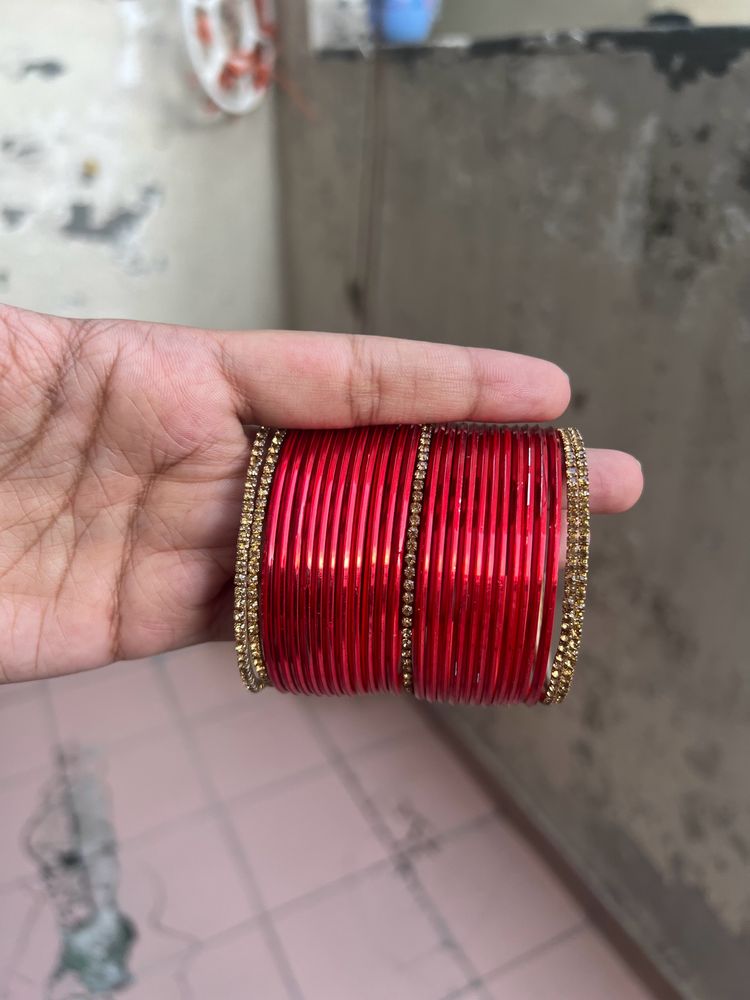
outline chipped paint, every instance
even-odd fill
[[[160,203],[161,193],[155,185],[148,185],[143,190],[139,199],[133,206],[115,208],[105,219],[95,222],[95,205],[90,202],[73,202],[69,207],[69,216],[60,232],[73,239],[82,239],[105,243],[120,244],[132,238]]]
[[[659,118],[654,112],[646,116],[638,127],[621,168],[618,181],[613,218],[605,224],[605,242],[612,253],[624,264],[631,264],[639,259],[643,243],[646,212],[646,194],[650,177],[651,160],[659,125]]]
[[[11,230],[18,229],[22,224],[24,220],[29,214],[27,210],[16,206],[3,206],[0,210],[0,217],[6,229]]]
[[[193,86],[174,0],[126,0],[102,3],[81,0],[45,5],[45,14],[30,26],[27,0],[4,0],[0,54],[0,268],[8,272],[1,296],[17,304],[49,312],[121,315],[206,326],[281,325],[276,208],[276,175],[271,104],[239,123],[206,114],[200,91]],[[211,282],[196,282],[195,274],[211,274]]]
[[[526,63],[516,76],[519,87],[525,93],[539,101],[562,100],[580,92],[584,86],[584,82],[578,73],[566,61],[551,59],[538,59]]]
[[[66,72],[66,67],[61,61],[54,59],[48,59],[44,60],[34,60],[24,63],[20,70],[20,76],[23,78],[30,76],[37,76],[43,79],[52,80]]]

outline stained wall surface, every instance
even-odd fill
[[[746,996],[750,962],[750,676],[749,669],[750,536],[750,138],[748,34],[737,31],[581,35],[554,45],[486,43],[471,48],[314,59],[303,51],[304,24],[290,6],[286,35],[287,67],[316,113],[307,121],[289,101],[280,105],[286,244],[292,324],[507,348],[554,358],[570,373],[575,388],[571,415],[590,444],[632,449],[643,461],[648,486],[639,508],[623,518],[595,522],[591,592],[583,661],[569,702],[555,709],[445,710],[442,716],[546,833],[618,920],[658,962],[685,996],[727,1000]]]
[[[101,3],[90,0],[4,0],[0,38],[0,301],[42,310],[80,316],[109,315],[223,327],[277,325],[281,318],[273,109],[269,103],[247,118],[230,119],[210,113],[199,88],[191,80],[181,36],[178,4],[172,0],[131,0]]]

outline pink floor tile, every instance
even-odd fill
[[[430,730],[423,730],[413,736],[353,757],[351,762],[366,792],[387,824],[392,835],[402,846],[413,847],[428,844],[434,835],[446,832],[493,812],[493,803],[447,747]]]
[[[168,970],[150,974],[136,975],[132,983],[123,990],[116,993],[112,996],[122,1000],[185,1000],[184,988],[175,970]],[[216,1000],[221,1000],[217,996]]]
[[[453,953],[442,945],[439,935],[399,877],[391,869],[363,878],[299,906],[276,918],[276,924],[304,997],[337,1000],[434,1000],[462,986],[467,981]]]
[[[43,770],[0,782],[0,885],[29,875],[36,879],[36,868],[26,848],[25,841],[25,832],[29,820],[39,807],[49,771]]]
[[[219,795],[226,798],[267,785],[325,763],[325,755],[305,713],[297,699],[271,691],[254,696],[245,692],[245,707],[194,723],[196,744]]]
[[[260,928],[253,927],[219,942],[207,945],[186,966],[185,978],[195,1000],[275,1000],[287,1000],[288,996],[274,957]]]
[[[120,854],[120,875],[118,891],[118,900],[122,913],[133,921],[138,932],[129,961],[129,969],[139,979],[170,962],[185,958],[188,953],[196,944],[195,938],[176,930],[163,921],[164,912],[169,902],[159,875],[151,867],[141,863],[135,852],[126,848]]]
[[[205,814],[185,820],[181,825],[168,828],[130,849],[130,865],[136,864],[146,869],[154,881],[159,909],[158,924],[181,935],[203,941],[247,921],[255,912],[244,886],[241,867],[233,858],[217,822],[212,816]],[[148,913],[129,914],[140,925],[146,925]],[[123,883],[123,894],[127,888]]]
[[[552,946],[543,953],[488,982],[487,988],[493,1000],[589,1000],[648,1000],[652,996],[622,962],[610,947],[594,930],[587,928],[571,938]]]
[[[167,654],[161,659],[174,687],[177,699],[183,712],[190,717],[200,715],[215,709],[236,704],[252,697],[246,690],[240,678],[233,644],[227,642],[199,645]]]
[[[27,926],[34,913],[41,906],[41,901],[35,889],[28,885],[18,885],[0,890],[0,996],[2,996],[3,987],[10,970],[9,966],[12,958],[20,949]]]
[[[584,919],[578,906],[538,857],[512,829],[501,820],[493,820],[478,829],[452,839],[437,852],[418,861],[418,869],[431,896],[442,912],[457,941],[461,945],[479,973],[486,974],[580,923]]]
[[[427,726],[418,711],[408,698],[384,695],[355,698],[305,698],[305,706],[320,720],[339,750],[346,753],[408,733],[422,730]]]
[[[0,700],[0,779],[19,774],[50,763],[53,741],[45,705],[42,697],[29,696],[17,699],[8,699],[7,704]]]
[[[57,689],[68,688],[82,688],[92,684],[96,685],[106,678],[118,674],[120,670],[136,664],[141,661],[118,661],[104,667],[80,671],[55,677],[52,682]]]
[[[179,735],[171,731],[137,739],[116,747],[109,756],[107,775],[113,801],[116,833],[121,840],[139,835],[164,823],[175,820],[205,806],[206,802],[195,769]]]
[[[35,918],[25,933],[22,946],[13,965],[13,973],[20,981],[34,983],[38,991],[37,996],[41,997],[45,995],[44,987],[56,967],[60,948],[60,935],[56,915],[49,900],[45,899],[35,914]]]
[[[104,745],[168,726],[170,714],[152,661],[135,663],[120,663],[113,669],[109,668],[94,682],[82,686],[60,685],[57,680],[50,681],[50,691],[61,741],[98,745]]]
[[[321,887],[344,876],[355,872],[384,857],[385,851],[345,789],[333,773],[325,773],[280,790],[258,802],[242,801],[230,807],[233,821],[267,906],[273,907]]]
[[[29,681],[24,682],[0,685],[0,712],[4,709],[30,699],[35,699],[43,696],[44,688],[44,681]]]
[[[28,981],[19,976],[14,975],[8,981],[5,992],[2,994],[3,1000],[40,1000],[41,995],[39,984]]]

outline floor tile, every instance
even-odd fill
[[[41,994],[39,984],[34,983],[17,976],[11,976],[6,986],[5,992],[3,994],[3,1000],[39,1000]]]
[[[598,933],[586,927],[581,933],[552,946],[541,954],[488,982],[487,988],[493,1000],[518,1000],[522,998],[537,1000],[640,1000],[649,1000],[651,994],[635,977]]]
[[[285,788],[259,802],[241,801],[230,807],[230,814],[260,888],[266,907],[273,907],[324,886],[331,882],[361,869],[384,857],[385,851],[343,786],[334,774],[326,773]]]
[[[35,914],[35,918],[26,932],[22,946],[13,965],[13,971],[20,981],[33,983],[37,990],[37,997],[43,997],[46,992],[44,988],[50,976],[55,970],[60,948],[60,934],[56,914],[49,899],[45,899]]]
[[[163,918],[168,902],[161,880],[153,868],[142,863],[135,853],[126,847],[120,853],[120,875],[118,889],[118,904],[122,913],[134,923],[138,935],[129,958],[129,969],[138,980],[169,963],[184,959],[196,944],[194,935],[182,933],[167,924]]]
[[[406,734],[425,729],[426,724],[419,712],[408,698],[383,695],[355,698],[308,698],[303,700],[307,709],[312,712],[324,727],[339,750],[348,753]]]
[[[35,699],[43,696],[45,681],[28,681],[23,682],[0,685],[0,712],[4,709],[30,699]]]
[[[444,946],[439,935],[397,874],[390,869],[347,884],[308,903],[303,903],[276,918],[276,924],[304,997],[330,1000],[434,1000],[462,986],[466,978],[451,950]]]
[[[200,942],[248,921],[255,912],[244,886],[241,866],[233,858],[216,820],[210,815],[204,814],[184,820],[182,824],[166,829],[129,849],[129,867],[139,865],[147,870],[154,882],[154,904],[158,906],[158,925]],[[149,918],[149,911],[129,914],[138,924],[145,924]],[[127,900],[126,885],[122,883],[122,899]]]
[[[62,741],[96,745],[106,745],[167,726],[170,721],[170,712],[151,661],[117,664],[117,670],[108,670],[94,683],[82,686],[59,685],[56,680],[50,681],[50,692],[56,718],[59,736]]]
[[[2,996],[3,985],[10,970],[9,965],[12,958],[19,950],[30,919],[41,904],[38,893],[28,885],[17,885],[0,890],[0,996]]]
[[[301,708],[297,699],[274,692],[265,692],[256,696],[246,695],[245,707],[237,711],[224,712],[218,716],[196,722],[194,728],[196,745],[219,796],[227,798],[268,785],[326,762],[324,752],[306,714]]]
[[[449,841],[436,852],[417,861],[417,866],[428,892],[444,915],[450,929],[480,975],[486,974],[581,922],[583,917],[579,907],[532,850],[511,827],[497,818]]]
[[[238,670],[234,645],[228,642],[205,644],[175,651],[164,655],[161,660],[172,682],[177,700],[184,714],[190,718],[252,698],[243,685]]]
[[[192,996],[200,1000],[211,998],[218,1000],[287,1000],[288,994],[285,988],[274,957],[260,928],[254,927],[219,942],[207,945],[186,965],[185,976]]]
[[[119,1000],[185,1000],[184,990],[175,970],[171,970],[139,975],[135,975],[133,981],[126,987],[112,996]]]
[[[25,876],[32,876],[36,879],[37,869],[26,847],[26,831],[30,819],[40,807],[45,786],[50,774],[49,770],[39,770],[25,775],[4,781],[0,785],[0,885]]]
[[[392,835],[402,848],[415,848],[429,844],[434,836],[454,829],[493,812],[491,800],[436,734],[424,729],[415,735],[355,756],[350,761],[365,790],[386,823]]]
[[[179,818],[206,805],[205,799],[191,759],[178,734],[170,731],[142,738],[116,748],[110,753],[107,774],[113,802],[116,835],[122,840],[142,834],[162,824]]]
[[[29,771],[37,767],[47,765],[51,762],[53,738],[45,704],[41,697],[27,697],[19,700],[10,701],[4,705],[0,701],[0,780]]]
[[[102,667],[75,672],[54,677],[49,683],[59,689],[68,688],[81,688],[97,684],[111,676],[115,676],[123,669],[143,661],[118,661]]]

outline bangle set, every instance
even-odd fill
[[[321,695],[349,695],[379,692],[410,692],[424,700],[460,703],[559,703],[568,693],[579,653],[588,569],[589,501],[586,453],[578,430],[484,425],[366,427],[346,430],[258,430],[251,448],[237,548],[234,615],[236,648],[241,676],[250,692],[272,685],[282,691]],[[559,609],[558,584],[563,546],[566,564]],[[550,656],[556,624],[559,634],[555,654]]]

